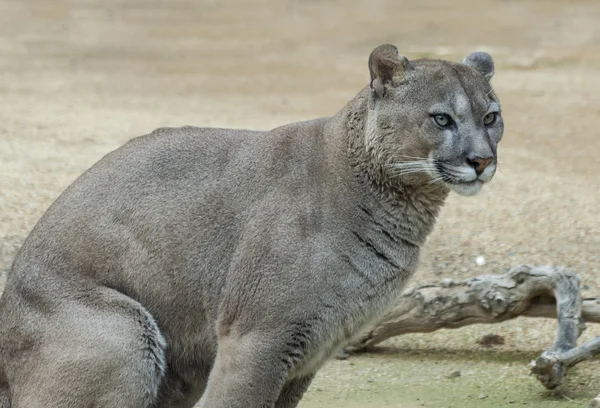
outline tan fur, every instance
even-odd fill
[[[200,399],[202,408],[295,408],[321,364],[389,306],[417,267],[420,250],[450,189],[470,196],[491,179],[496,167],[496,146],[503,133],[499,104],[489,84],[494,64],[486,53],[471,54],[463,64],[432,60],[407,61],[391,44],[376,48],[369,60],[371,83],[334,117],[291,124],[267,132],[189,127],[162,129],[134,140],[103,158],[70,186],[41,218],[17,254],[0,301],[0,407],[191,407]],[[484,126],[481,119],[498,111],[493,124]],[[452,126],[440,126],[453,117]]]

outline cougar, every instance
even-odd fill
[[[321,365],[391,305],[417,267],[419,253],[449,192],[473,196],[493,177],[497,166],[497,145],[504,131],[499,102],[490,84],[495,64],[489,54],[477,51],[459,62],[429,59],[407,60],[392,44],[376,47],[369,57],[370,83],[335,116],[286,125],[269,131],[257,131],[191,127],[161,128],[132,140],[100,160],[68,187],[37,223],[14,259],[0,303],[0,406],[20,408],[97,407],[191,407],[198,402],[202,408],[295,408]]]

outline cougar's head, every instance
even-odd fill
[[[371,80],[365,146],[377,159],[386,178],[392,181],[396,179],[409,183],[443,184],[462,195],[474,195],[494,176],[497,166],[497,145],[503,135],[503,122],[499,102],[490,84],[494,71],[494,64],[490,55],[483,52],[472,53],[460,63],[427,59],[409,61],[398,53],[394,45],[381,45],[370,54],[369,65]]]

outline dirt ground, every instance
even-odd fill
[[[421,267],[413,283],[437,282],[445,277],[461,278],[502,271],[519,263],[557,264],[572,268],[582,275],[586,296],[600,296],[600,177],[600,132],[600,1],[464,0],[459,2],[410,0],[259,0],[249,1],[135,0],[0,0],[0,271],[6,272],[19,245],[42,213],[65,187],[102,156],[130,139],[160,126],[185,124],[266,129],[293,121],[335,114],[368,82],[367,57],[372,48],[383,42],[395,43],[407,57],[433,56],[456,60],[479,48],[494,55],[498,70],[493,82],[503,105],[506,130],[499,151],[501,168],[494,181],[476,198],[451,197],[424,252]],[[547,392],[528,374],[527,363],[551,344],[556,324],[551,321],[521,319],[509,323],[395,338],[385,343],[379,352],[332,363],[323,368],[300,407],[305,408],[330,407],[497,407],[515,405],[533,407],[579,407],[600,391],[599,361],[587,362],[569,372],[567,383],[554,392]],[[486,333],[503,333],[507,343],[492,350],[476,345],[476,339]],[[600,327],[590,326],[582,338],[600,335]],[[478,267],[475,257],[485,256],[486,264]]]

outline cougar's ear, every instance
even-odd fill
[[[399,55],[398,49],[393,45],[389,44],[385,44],[379,46],[372,51],[369,58],[369,67],[371,79],[370,86],[377,97],[381,97],[385,96],[386,88],[390,86],[395,86],[404,79],[405,72],[413,68],[406,57]]]
[[[494,74],[494,62],[490,54],[486,52],[473,52],[468,56],[461,61],[461,63],[470,67],[473,68],[480,73],[489,81],[490,81]]]

